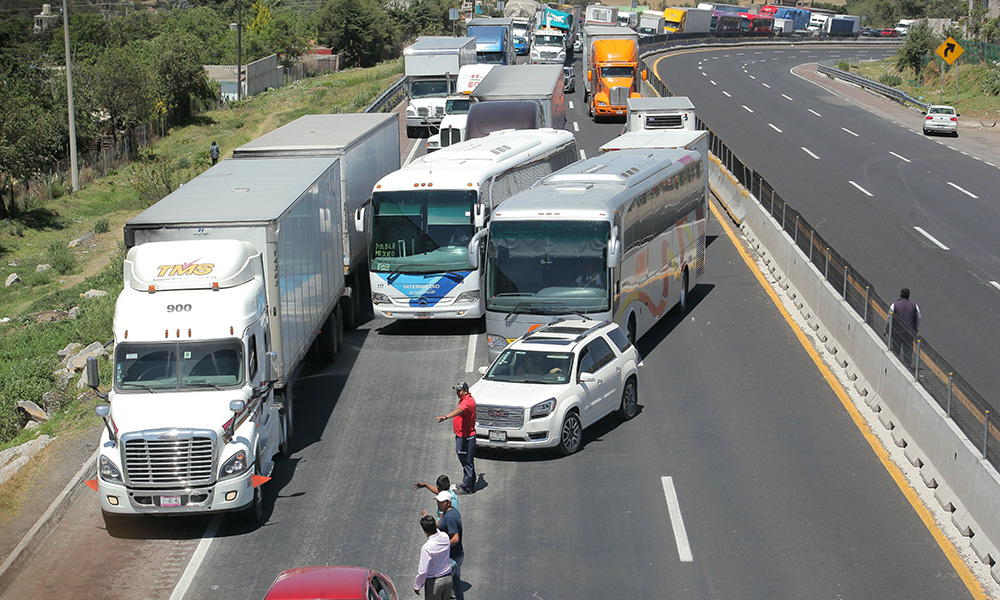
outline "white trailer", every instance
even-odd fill
[[[382,177],[400,168],[399,116],[395,113],[305,115],[235,149],[232,156],[236,159],[250,158],[254,159],[320,157],[337,157],[340,173],[340,188],[337,198],[340,203],[340,218],[343,248],[343,259],[346,287],[341,303],[345,327],[354,328],[362,303],[367,304],[368,290],[367,262],[368,258],[367,236],[352,227],[354,212],[368,201],[374,184]]]
[[[286,453],[293,426],[292,382],[307,353],[320,360],[331,360],[341,345],[338,301],[344,290],[339,157],[222,161],[125,224],[125,243],[130,248],[124,264],[124,288],[117,300],[114,318],[113,378],[107,404],[96,409],[107,425],[102,435],[96,484],[101,508],[110,529],[126,515],[170,515],[240,510],[246,521],[257,523],[262,518],[261,485],[269,479],[277,453]],[[97,386],[96,358],[88,367],[88,383]]]
[[[586,6],[585,19],[585,26],[595,25],[618,26],[618,8],[596,4]]]
[[[626,100],[627,111],[625,131],[676,129],[697,130],[697,122],[695,108],[690,99],[684,96],[674,96],[672,97],[654,97],[630,98]]]
[[[439,125],[444,115],[445,99],[455,91],[455,83],[460,67],[477,63],[475,38],[467,37],[421,36],[403,51],[404,74],[407,79],[408,103],[406,110],[407,137],[414,138]]]
[[[646,10],[641,13],[638,25],[637,32],[640,37],[647,37],[665,34],[665,21],[663,11]]]
[[[538,103],[541,119],[538,127],[563,129],[566,121],[566,109],[563,68],[559,65],[495,66],[482,80],[471,94],[473,102],[505,100],[529,100]]]

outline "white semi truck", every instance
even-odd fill
[[[341,216],[345,291],[340,303],[344,326],[349,329],[354,328],[363,305],[367,307],[369,294],[367,236],[353,228],[354,212],[369,200],[372,188],[379,179],[400,168],[400,145],[399,116],[395,113],[362,113],[358,114],[320,114],[303,116],[235,149],[232,156],[236,159],[264,159],[283,158],[293,160],[305,157],[339,157],[340,187],[336,195]]]
[[[456,91],[456,80],[461,66],[477,64],[476,47],[476,38],[470,37],[421,36],[403,51],[404,73],[407,80],[408,102],[406,109],[407,136],[411,138],[429,134],[438,127],[444,115],[446,98]]]
[[[269,478],[279,453],[286,454],[294,422],[293,379],[307,355],[321,361],[331,361],[341,345],[339,301],[344,291],[340,157],[221,161],[125,224],[124,288],[117,299],[113,324],[112,380],[107,403],[96,408],[104,423],[95,487],[108,528],[118,527],[123,517],[237,511],[246,522],[259,523],[263,516],[261,487]],[[87,366],[87,382],[96,389],[99,383],[95,358]]]

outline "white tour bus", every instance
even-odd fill
[[[486,226],[494,207],[509,197],[529,187],[542,178],[578,160],[575,137],[564,129],[500,130],[485,137],[461,142],[420,158],[399,170],[384,177],[374,187],[370,206],[357,211],[356,224],[359,230],[369,227],[370,273],[374,316],[384,318],[409,319],[436,319],[480,318],[483,313],[480,259],[470,264],[468,247],[475,234]]]
[[[677,305],[682,312],[687,308],[688,291],[703,277],[707,210],[702,156],[694,150],[633,149],[609,152],[576,163],[539,181],[534,187],[511,198],[493,212],[485,242],[485,297],[487,342],[491,358],[522,335],[561,316],[584,315],[593,319],[617,321],[633,341],[648,331],[667,310]],[[469,254],[472,261],[480,254],[472,243]]]

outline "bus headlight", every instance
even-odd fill
[[[220,469],[219,479],[221,480],[238,475],[246,471],[248,466],[247,455],[246,450],[239,450],[224,463]]]
[[[508,345],[507,339],[502,336],[492,335],[487,335],[487,343],[490,348],[502,348]]]
[[[455,301],[459,302],[478,303],[480,297],[479,290],[473,290],[461,293]]]
[[[99,465],[99,473],[101,478],[110,482],[122,483],[122,479],[120,471],[116,465],[111,460],[104,456],[100,456]]]
[[[555,407],[556,402],[556,398],[550,398],[531,407],[530,412],[530,419],[545,417],[552,413]]]
[[[372,292],[372,301],[374,305],[383,304],[389,304],[390,300],[388,296],[384,294],[376,292]]]

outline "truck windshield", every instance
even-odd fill
[[[451,99],[447,100],[445,110],[446,114],[468,114],[470,107],[470,100],[466,97],[461,99]]]
[[[503,65],[506,57],[506,52],[481,52],[477,54],[477,64],[486,64]]]
[[[634,76],[634,68],[627,66],[609,66],[601,68],[602,77],[611,78],[630,78]]]
[[[118,392],[141,391],[157,391],[196,390],[238,386],[243,383],[244,375],[243,345],[238,339],[190,342],[156,342],[148,343],[126,342],[117,345],[115,352],[115,367],[114,386]]]
[[[449,91],[449,85],[447,81],[443,80],[416,80],[411,83],[410,92],[411,99],[423,98],[444,97],[448,95]]]
[[[608,221],[495,221],[491,224],[485,264],[486,290],[486,306],[487,310],[543,314],[564,314],[572,312],[605,312],[610,310],[610,279],[605,256],[610,228]]]
[[[536,34],[534,38],[534,42],[536,46],[562,46],[564,42],[564,36],[554,35],[540,35]]]
[[[431,273],[469,270],[468,245],[475,232],[472,215],[478,192],[471,190],[430,190],[410,191],[377,191],[372,198],[373,217],[370,250],[370,269],[374,272]]]

